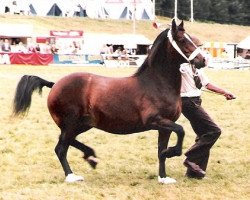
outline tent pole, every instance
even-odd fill
[[[133,19],[133,34],[135,34],[136,30],[136,15],[135,17],[136,13],[136,0],[134,0],[134,6]]]
[[[191,9],[191,17],[190,21],[193,22],[194,21],[193,8],[193,0],[191,0],[191,7],[190,5]]]
[[[175,0],[175,8],[174,13],[175,11],[174,16],[175,21],[179,20],[178,19],[177,12],[178,5],[176,4],[178,4],[178,0]]]
[[[153,0],[153,9],[152,7],[153,13],[153,20],[155,20],[155,0]]]

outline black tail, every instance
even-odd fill
[[[39,95],[40,93],[41,95],[43,86],[45,86],[51,88],[56,83],[47,81],[39,77],[35,76],[24,75],[19,82],[17,86],[13,103],[13,114],[15,115],[19,115],[27,112],[31,104],[31,100],[32,94],[35,90],[39,90]]]

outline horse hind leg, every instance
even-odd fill
[[[70,143],[70,142],[66,136],[66,134],[62,132],[62,133],[59,138],[59,140],[55,148],[55,151],[58,158],[61,164],[64,171],[66,177],[65,181],[67,182],[71,182],[82,181],[85,179],[81,176],[78,176],[73,173],[71,169],[67,160],[67,154]]]
[[[97,164],[98,164],[98,161],[95,153],[93,149],[90,147],[80,142],[75,139],[76,140],[74,140],[69,144],[72,146],[82,151],[84,154],[83,158],[89,163],[91,167],[95,169]]]

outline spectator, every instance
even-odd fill
[[[20,15],[18,14],[20,14],[20,10],[18,6],[16,1],[13,1],[12,4],[11,12],[14,14]]]
[[[10,52],[11,51],[11,47],[8,39],[5,39],[3,44],[2,44],[1,48],[3,52]]]
[[[122,47],[120,46],[115,50],[114,54],[115,54],[119,56],[122,54]]]
[[[42,50],[41,53],[44,54],[51,54],[52,53],[51,50],[51,44],[50,46],[49,41],[48,42],[47,40],[45,44],[41,50]]]
[[[57,54],[58,53],[58,49],[54,43],[51,47],[51,50],[52,54]]]
[[[29,45],[28,48],[28,52],[31,53],[35,53],[36,51],[36,47],[33,45]]]
[[[28,52],[26,48],[22,42],[19,42],[18,46],[17,44],[17,52],[23,53],[27,53]]]
[[[4,41],[1,37],[0,42],[0,53],[2,50],[2,46],[4,43]]]
[[[81,7],[79,4],[76,4],[74,8],[74,16],[80,17],[80,13],[81,9],[80,11]]]
[[[6,53],[2,55],[1,61],[0,63],[3,64],[10,64],[10,58],[8,54],[8,52],[12,51],[11,50],[11,47],[9,43],[9,41],[10,40],[6,39],[5,40],[1,47],[2,52],[6,52]]]
[[[113,46],[111,43],[110,45],[106,45],[109,47],[109,53],[112,54],[114,53]]]
[[[40,45],[38,44],[36,44],[35,48],[36,52],[40,52]]]

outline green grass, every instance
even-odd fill
[[[225,101],[225,97],[203,92],[203,106],[223,130],[221,137],[212,149],[207,174],[208,179],[200,181],[196,180],[190,180],[184,177],[185,168],[182,164],[184,156],[173,158],[167,161],[167,173],[172,177],[176,178],[178,182],[172,185],[162,185],[157,182],[158,161],[157,156],[157,131],[151,131],[125,136],[112,135],[96,129],[91,130],[79,136],[79,140],[94,148],[100,160],[96,170],[91,169],[89,165],[81,158],[82,154],[77,149],[69,148],[68,160],[74,172],[85,177],[85,181],[73,184],[64,183],[64,173],[54,152],[54,148],[58,140],[59,130],[51,119],[46,106],[47,97],[49,89],[44,87],[42,97],[34,93],[31,109],[25,118],[11,118],[12,102],[16,85],[22,75],[27,74],[37,75],[51,81],[56,81],[67,74],[78,71],[85,71],[110,76],[126,76],[131,74],[137,69],[133,68],[124,68],[110,69],[99,67],[61,67],[39,66],[13,66],[0,66],[0,151],[1,155],[0,162],[1,177],[0,182],[0,199],[9,200],[17,199],[34,200],[54,199],[59,200],[71,199],[96,200],[161,200],[165,199],[176,200],[186,200],[193,199],[197,200],[212,199],[228,200],[235,199],[249,199],[249,173],[250,167],[249,162],[250,138],[249,133],[250,129],[249,116],[250,89],[249,84],[250,70],[219,70],[206,69],[207,74],[212,82],[233,92],[238,98],[233,101]],[[186,133],[184,144],[184,152],[192,145],[195,138],[194,134],[187,120],[182,115],[178,122],[184,126]],[[176,138],[173,133],[170,143],[174,144]]]

